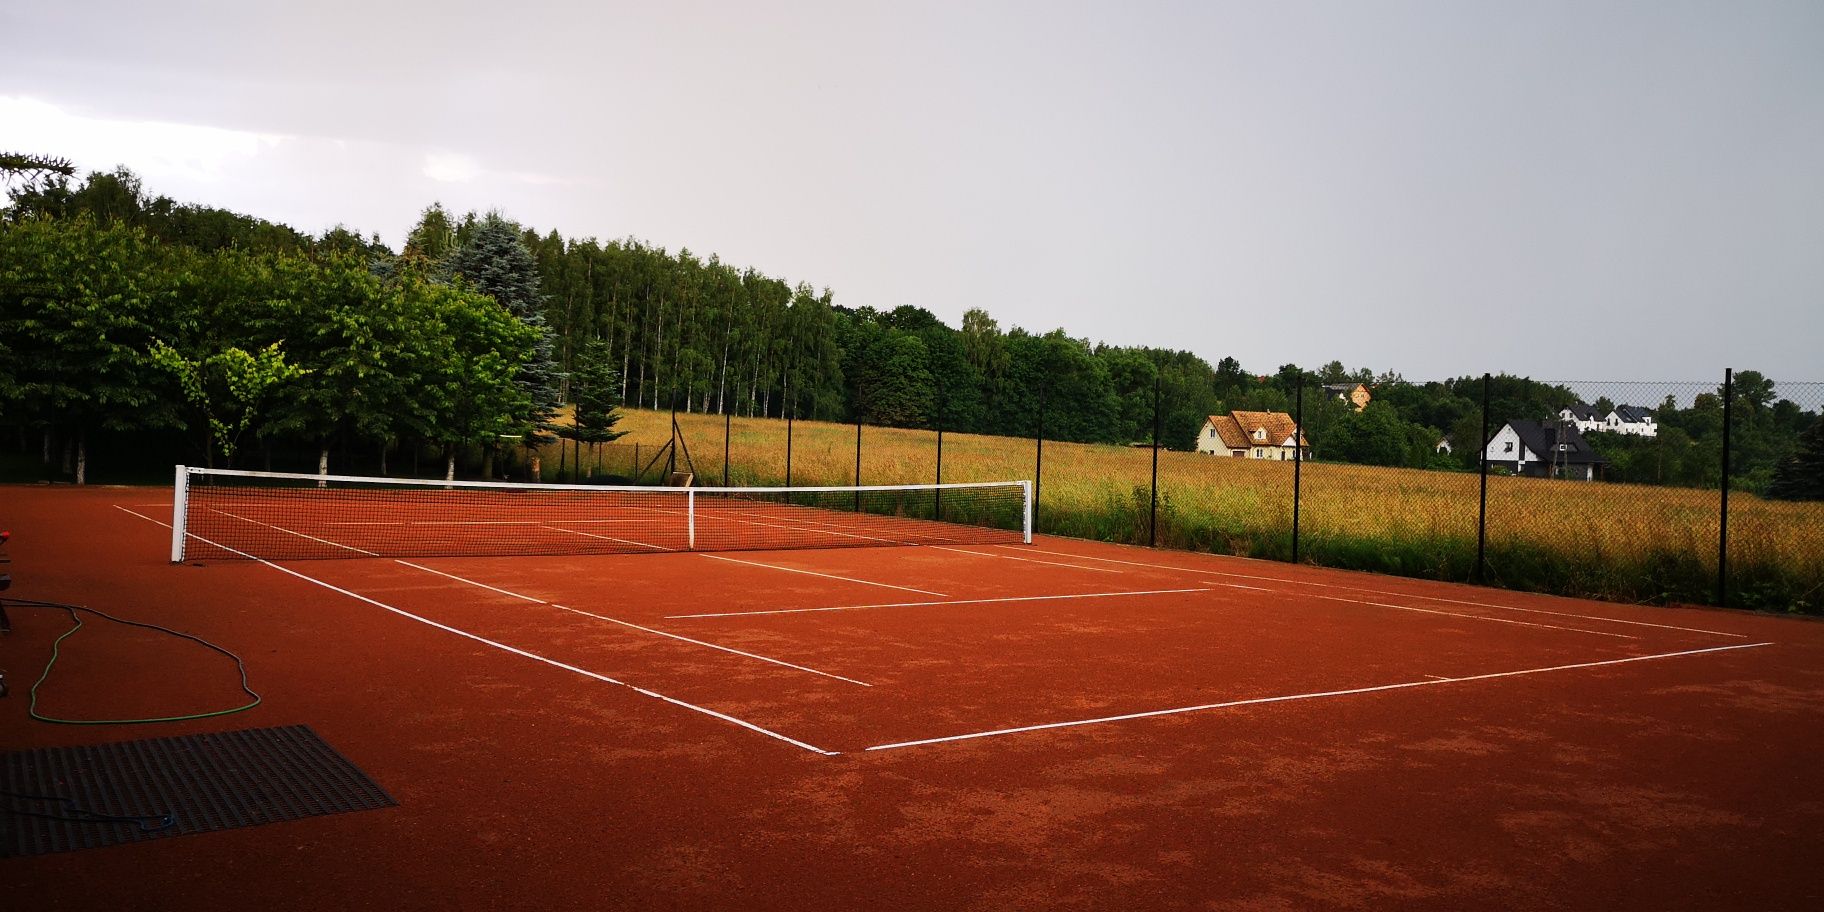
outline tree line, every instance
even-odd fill
[[[487,463],[503,439],[531,443],[557,431],[592,441],[611,439],[614,406],[840,421],[1117,444],[1150,441],[1157,421],[1164,446],[1191,449],[1207,417],[1236,409],[1293,412],[1302,394],[1314,459],[1454,470],[1475,467],[1481,428],[1481,377],[1422,383],[1333,362],[1311,371],[1289,364],[1259,375],[1227,356],[1213,364],[1186,350],[1101,345],[1065,333],[1002,327],[986,310],[969,310],[955,328],[915,305],[885,311],[835,304],[832,293],[680,249],[674,253],[633,238],[603,241],[518,226],[497,214],[455,214],[432,204],[412,227],[400,252],[340,226],[314,238],[259,218],[150,196],[125,169],[74,179],[42,172],[17,191],[0,221],[0,356],[0,423],[57,430],[79,450],[84,429],[184,428],[209,455],[233,460],[246,443],[308,442],[326,464],[331,441],[356,441],[380,454],[407,443]],[[1720,478],[1720,393],[1658,404],[1659,438],[1592,437],[1616,480],[1714,486]],[[1818,415],[1774,394],[1772,381],[1746,370],[1738,377],[1735,475],[1758,490],[1801,451],[1800,436]],[[1491,380],[1492,427],[1511,417],[1549,418],[1577,397],[1567,388],[1503,374]],[[1321,383],[1366,382],[1375,398],[1360,412],[1322,392]],[[551,420],[560,402],[579,404],[577,429]]]

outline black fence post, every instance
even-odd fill
[[[1038,529],[1038,523],[1040,499],[1040,488],[1042,477],[1042,464],[1047,383],[1041,381],[1038,404],[1035,464],[1032,513],[1032,530],[1036,533]]]
[[[1728,511],[1732,432],[1733,368],[1726,368],[1723,389],[1723,427],[1721,461],[1721,494],[1720,498],[1717,605],[1727,607]]]
[[[1293,441],[1295,454],[1294,497],[1292,520],[1292,563],[1298,563],[1300,559],[1300,524],[1302,500],[1302,452],[1304,439],[1302,410],[1303,398],[1303,375],[1302,371],[1297,374],[1295,397],[1295,431]]]
[[[1157,547],[1158,470],[1161,427],[1162,374],[1156,371],[1155,382],[1154,414],[1152,446],[1151,504],[1149,524],[1149,547]]]
[[[942,521],[941,507],[943,475],[943,446],[945,398],[942,374],[940,372],[936,379],[938,401],[936,409],[936,458],[935,483],[940,487],[934,488],[934,519]]]
[[[1486,542],[1488,462],[1487,453],[1489,442],[1491,374],[1485,373],[1482,386],[1482,421],[1480,442],[1478,446],[1479,487],[1478,538],[1474,576],[1476,583],[1486,584]]]
[[[732,412],[725,408],[724,415],[725,419],[724,464],[722,483],[725,488],[730,485],[730,437],[732,425]]]
[[[861,484],[862,442],[862,416],[858,405],[856,415],[856,453],[854,479],[854,483],[858,489]],[[854,511],[859,513],[861,506],[861,492],[857,489],[854,493]]]
[[[788,488],[792,486],[792,419],[798,417],[798,402],[791,397],[791,391],[787,389],[785,401],[785,484]]]

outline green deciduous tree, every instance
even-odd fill
[[[169,389],[147,357],[150,343],[180,308],[174,276],[190,267],[184,256],[161,249],[137,229],[80,216],[69,219],[29,218],[0,227],[0,344],[6,365],[0,368],[0,412],[46,429],[68,428],[76,451],[74,471],[80,482],[86,475],[86,432],[92,429],[127,430],[175,426],[174,403],[163,395]]]
[[[271,389],[298,375],[300,370],[287,362],[278,341],[251,352],[232,346],[188,356],[160,340],[154,340],[149,352],[151,362],[173,375],[190,406],[202,417],[207,437],[205,448],[209,465],[214,466],[214,454],[218,448],[231,468],[243,433],[255,423]]]

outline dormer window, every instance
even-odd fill
[[[1254,432],[1253,436],[1256,441],[1264,441],[1266,438],[1266,432],[1264,428],[1257,428]]]

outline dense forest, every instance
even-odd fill
[[[18,179],[0,219],[0,424],[38,438],[44,461],[69,452],[79,474],[89,432],[184,431],[204,458],[232,462],[252,448],[309,447],[326,468],[333,448],[379,454],[436,450],[453,473],[460,463],[486,473],[498,447],[558,432],[591,441],[611,439],[616,405],[1016,435],[1116,444],[1151,440],[1157,399],[1163,444],[1189,450],[1206,417],[1233,409],[1293,411],[1302,400],[1314,459],[1456,470],[1474,467],[1482,420],[1480,376],[1425,383],[1334,362],[1309,371],[1292,364],[1256,374],[1231,355],[1212,364],[1191,351],[1096,344],[1067,333],[1001,326],[987,311],[969,310],[954,328],[919,306],[884,311],[838,304],[828,289],[636,240],[573,239],[515,224],[497,213],[455,215],[436,204],[424,211],[400,251],[339,226],[316,238],[258,218],[149,195],[131,172],[122,169],[74,178],[46,171]],[[1720,483],[1721,389],[1653,402],[1662,432],[1655,439],[1592,434],[1614,480],[1691,485]],[[1733,472],[1747,488],[1765,489],[1781,464],[1803,465],[1801,435],[1818,422],[1817,402],[1793,403],[1754,370],[1737,374]],[[1495,417],[1549,417],[1579,397],[1571,388],[1503,374],[1489,384]],[[1360,413],[1323,392],[1321,385],[1367,383],[1374,401]],[[579,403],[576,428],[550,421],[559,403]]]

